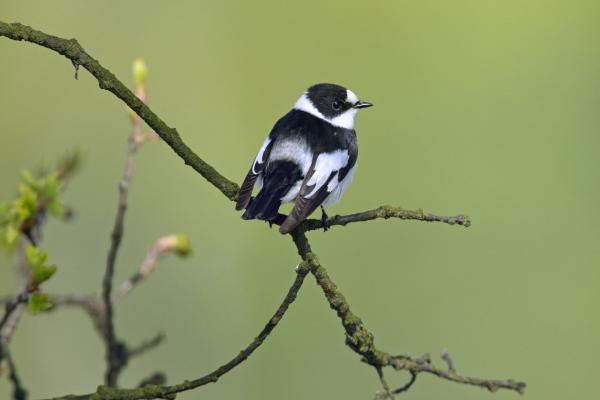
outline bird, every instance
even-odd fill
[[[319,83],[309,87],[296,102],[292,109],[277,121],[260,148],[239,190],[236,205],[236,210],[246,209],[241,218],[247,220],[254,219],[265,220],[271,224],[277,219],[279,207],[285,203],[294,203],[292,210],[282,222],[279,229],[280,234],[290,233],[321,205],[322,213],[321,220],[325,231],[329,228],[329,220],[324,207],[338,202],[351,182],[356,165],[358,150],[356,134],[354,127],[357,114],[360,109],[371,107],[372,103],[360,100],[354,92],[340,85],[329,83]],[[259,190],[258,194],[252,199],[253,188],[256,184]]]

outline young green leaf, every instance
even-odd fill
[[[10,254],[15,250],[22,233],[30,235],[39,228],[46,214],[59,218],[64,218],[67,210],[60,200],[60,196],[66,181],[78,168],[80,164],[80,151],[76,149],[67,153],[58,161],[56,171],[37,176],[26,170],[21,171],[21,181],[19,185],[19,197],[10,203],[0,203],[0,248]],[[48,274],[44,273],[42,277]]]
[[[31,272],[31,280],[33,285],[37,288],[42,283],[48,280],[53,276],[57,269],[56,265],[44,265],[47,258],[47,253],[31,245],[28,245],[25,250],[26,259],[29,265]]]
[[[48,310],[53,307],[49,300],[48,295],[43,293],[35,292],[29,297],[28,302],[28,308],[30,312],[34,315],[38,314],[40,312]]]

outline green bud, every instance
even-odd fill
[[[174,240],[174,244],[173,251],[178,255],[184,257],[190,254],[192,250],[191,245],[187,236],[183,234],[177,234],[173,236]]]
[[[136,87],[144,85],[147,77],[148,71],[147,66],[145,62],[142,58],[136,58],[133,62],[132,68],[134,79],[134,83]]]

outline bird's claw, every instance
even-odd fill
[[[329,230],[331,226],[330,220],[323,207],[322,209],[321,221],[323,228],[323,229],[325,232]]]

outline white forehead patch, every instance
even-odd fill
[[[346,99],[348,103],[354,104],[358,102],[359,100],[355,93],[348,89],[347,90],[347,95]]]
[[[354,108],[350,108],[345,112],[338,116],[333,118],[327,118],[317,109],[307,95],[305,92],[296,102],[293,108],[297,110],[303,111],[315,116],[318,118],[328,122],[335,126],[347,129],[354,129],[355,119],[358,110]],[[358,100],[357,96],[351,91],[347,89],[347,101],[351,101],[350,98],[355,99],[352,104],[356,103]]]

